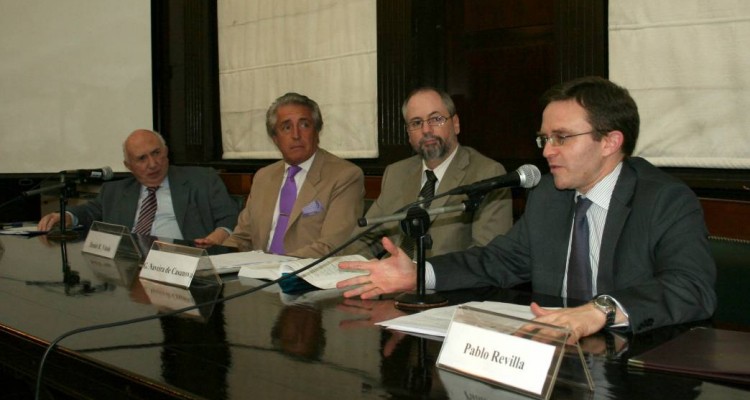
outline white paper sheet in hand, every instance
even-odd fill
[[[367,275],[368,271],[348,270],[342,270],[338,268],[339,262],[346,261],[367,261],[367,259],[359,255],[331,257],[310,269],[299,274],[298,276],[314,286],[323,289],[333,289],[339,281],[360,275]],[[277,278],[283,273],[293,272],[305,267],[318,259],[300,259],[294,261],[282,262],[279,270],[277,274]]]

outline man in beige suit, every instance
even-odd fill
[[[434,191],[436,195],[462,185],[505,174],[505,169],[501,164],[484,156],[472,148],[459,145],[457,137],[460,132],[460,123],[453,101],[447,93],[427,86],[413,91],[404,102],[402,111],[410,143],[417,155],[390,165],[386,168],[382,179],[380,196],[368,210],[365,218],[371,218],[390,215],[406,204],[416,201],[427,180],[428,171],[437,177]],[[427,251],[427,256],[433,256],[486,244],[497,235],[507,232],[512,224],[512,203],[510,190],[504,189],[490,192],[475,211],[462,213],[454,212],[431,217],[432,224],[429,230],[433,242],[432,249]],[[382,249],[381,238],[387,236],[400,247],[413,247],[411,240],[405,239],[398,222],[388,222],[371,232],[348,249],[346,253],[357,253],[369,257],[379,254]],[[465,195],[453,195],[431,201],[430,208],[457,205],[467,199]]]
[[[254,177],[249,198],[239,216],[237,225],[232,235],[222,244],[237,247],[243,250],[259,250],[308,258],[316,258],[324,255],[348,239],[363,211],[364,179],[362,170],[351,162],[341,159],[318,147],[323,121],[318,104],[306,96],[295,93],[287,93],[276,100],[267,111],[266,120],[267,131],[284,158],[257,171]],[[293,196],[289,204],[290,210],[284,213],[287,183],[291,183]]]

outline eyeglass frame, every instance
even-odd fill
[[[446,117],[440,114],[435,115],[424,119],[416,119],[405,123],[404,126],[407,131],[416,131],[423,128],[425,122],[432,127],[439,127],[444,125],[448,120],[453,118],[455,115],[450,115]],[[415,122],[419,122],[419,126],[410,127],[410,124],[417,123]],[[438,122],[435,120],[442,119],[442,121]],[[432,123],[429,121],[433,121]]]
[[[549,136],[538,133],[535,140],[539,149],[544,149],[547,143],[549,143],[554,147],[558,147],[564,145],[565,141],[569,138],[595,133],[599,133],[601,131],[596,129],[590,131],[581,133],[564,135],[558,134],[554,134]]]

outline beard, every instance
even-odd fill
[[[450,149],[448,149],[444,140],[442,137],[431,135],[425,135],[418,144],[416,151],[424,160],[443,159],[448,154]],[[437,143],[431,144],[424,144],[428,140],[433,140]]]

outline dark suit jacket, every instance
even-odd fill
[[[632,158],[625,161],[613,193],[603,233],[598,272],[597,286],[599,294],[609,294],[619,301],[629,314],[631,328],[636,332],[667,325],[708,318],[716,309],[715,280],[715,264],[709,249],[701,205],[690,188],[640,158]],[[499,236],[486,246],[431,259],[436,276],[436,289],[443,290],[465,287],[497,286],[508,287],[531,280],[534,292],[560,296],[565,272],[567,249],[573,215],[575,190],[556,190],[551,175],[545,175],[539,185],[529,192],[525,213],[506,236]]]
[[[220,226],[232,230],[237,222],[238,205],[229,195],[225,186],[215,171],[209,168],[169,166],[168,175],[174,210],[177,222],[184,239],[191,240],[204,237]],[[82,205],[70,207],[69,211],[78,217],[79,224],[89,227],[95,220],[125,226],[132,230],[138,205],[141,185],[133,176],[124,179],[103,184],[99,194],[96,198]]]
[[[286,252],[291,255],[307,258],[316,258],[326,254],[349,238],[364,207],[364,176],[362,170],[351,162],[339,158],[323,149],[318,149],[317,153],[292,209],[284,241]],[[259,170],[254,176],[250,194],[245,207],[241,212],[234,232],[223,244],[227,246],[238,247],[242,250],[267,250],[275,208],[285,171],[285,162],[281,160]]]
[[[429,232],[433,241],[432,249],[426,252],[428,257],[466,249],[473,246],[485,245],[495,237],[508,231],[512,225],[512,203],[510,190],[504,189],[488,193],[478,209],[472,212],[461,213],[455,212],[432,216]],[[366,217],[370,218],[391,215],[405,205],[417,200],[421,188],[422,168],[422,159],[418,154],[407,159],[399,161],[388,166],[384,173],[379,197],[367,211]],[[505,170],[501,164],[487,157],[470,147],[460,146],[438,187],[436,195],[460,186],[504,174]],[[391,222],[381,225],[345,251],[349,253],[358,253],[370,258],[382,250],[381,237],[387,236],[400,246],[403,235],[399,222]],[[442,197],[432,202],[430,208],[457,205],[467,199],[466,194]],[[360,232],[367,228],[361,228],[356,232]]]

